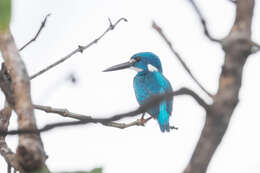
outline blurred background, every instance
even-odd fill
[[[93,40],[105,31],[109,25],[108,18],[115,22],[122,17],[129,19],[127,23],[123,22],[118,25],[114,31],[110,32],[95,45],[86,50],[83,54],[76,54],[69,60],[31,81],[33,103],[60,108],[66,108],[73,112],[98,117],[105,117],[135,109],[138,105],[135,98],[133,87],[133,78],[136,72],[128,70],[108,73],[101,72],[106,68],[119,63],[127,61],[133,54],[145,51],[151,51],[158,55],[162,62],[164,73],[175,89],[185,86],[193,89],[206,100],[210,101],[191,79],[160,37],[151,27],[153,19],[159,24],[172,42],[174,47],[182,56],[194,74],[210,92],[215,93],[218,85],[218,79],[224,55],[219,45],[211,42],[205,37],[201,24],[189,1],[185,0],[124,0],[91,0],[47,0],[41,1],[29,0],[23,1],[13,0],[11,28],[18,47],[22,46],[35,35],[42,21],[47,14],[51,13],[46,25],[38,39],[21,53],[30,75],[35,73],[63,57],[80,45],[85,45]],[[182,96],[174,99],[173,113],[169,123],[180,128],[169,133],[161,133],[156,121],[152,120],[144,127],[132,127],[122,130],[95,124],[74,127],[60,128],[41,134],[48,157],[47,164],[52,171],[56,172],[63,171],[90,170],[97,167],[102,167],[104,173],[163,172],[181,172],[189,161],[204,123],[205,113],[190,97]],[[258,78],[260,61],[259,54],[252,55],[245,68],[239,104],[233,115],[230,126],[208,168],[208,173],[229,172],[243,173],[248,172],[260,172],[259,156],[260,154],[258,134],[260,130],[260,122],[258,102],[260,83]],[[208,23],[209,30],[215,38],[222,38],[227,35],[233,23],[235,15],[235,6],[227,0],[196,0]],[[69,120],[58,115],[35,111],[39,128],[49,123]],[[254,41],[260,42],[260,16],[260,4],[256,2],[252,36]],[[14,151],[19,139],[15,136],[7,136],[7,142]],[[5,172],[7,168],[4,158],[0,157],[0,172]],[[16,116],[12,116],[9,129],[17,129]],[[4,103],[4,95],[0,92],[2,107]],[[137,120],[135,118],[121,120],[127,122]],[[75,82],[71,82],[71,76],[75,77]]]

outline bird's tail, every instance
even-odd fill
[[[166,107],[166,103],[165,101],[161,103],[160,106],[160,112],[157,118],[158,119],[159,127],[160,125],[160,130],[163,132],[165,132],[165,129],[168,133],[170,131],[169,120],[169,113],[167,111]]]

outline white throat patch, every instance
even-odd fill
[[[130,67],[130,69],[135,70],[133,71],[139,72],[144,71],[140,68],[134,67]]]
[[[159,71],[156,67],[150,64],[147,65],[149,71],[152,72]]]

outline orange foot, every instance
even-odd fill
[[[145,126],[145,123],[151,119],[153,117],[151,117],[144,119],[143,115],[140,120],[139,118],[138,121],[137,119],[138,125],[143,126]]]

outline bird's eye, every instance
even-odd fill
[[[141,57],[136,57],[129,60],[131,61],[128,61],[132,64],[134,64],[140,61],[141,59]]]
[[[136,57],[135,60],[135,62],[139,62],[141,59],[141,57]]]

